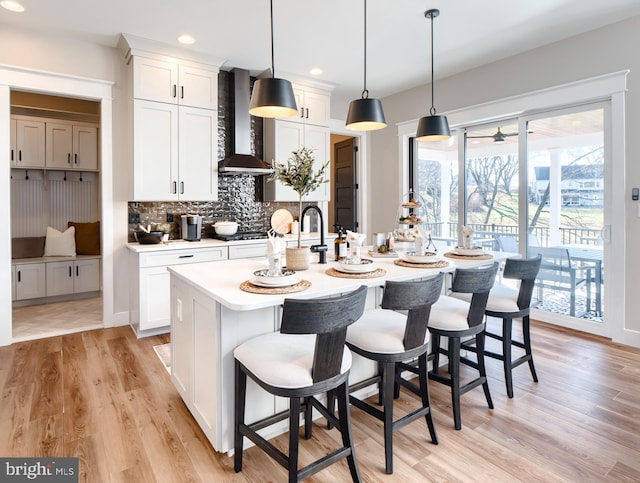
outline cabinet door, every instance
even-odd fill
[[[315,173],[325,163],[330,160],[330,130],[326,127],[310,125],[306,125],[305,130],[304,145],[309,148],[313,149],[313,153],[315,157],[314,168]],[[330,198],[330,166],[325,171],[324,178],[328,181],[323,183],[314,191],[310,193],[302,200],[313,201],[328,201]]]
[[[139,326],[141,331],[161,327],[169,326],[170,322],[170,275],[165,266],[145,268],[140,270],[140,315]]]
[[[89,126],[77,126],[73,125],[73,165],[74,169],[90,171],[94,171],[98,169],[98,128]]]
[[[46,122],[46,167],[50,168],[69,169],[73,168],[73,128],[71,124],[56,123]]]
[[[210,201],[217,200],[217,187],[218,183],[217,162],[217,111],[186,107],[179,107],[179,177],[178,196],[180,200],[199,201]]]
[[[293,151],[297,150],[303,146],[304,138],[304,125],[293,122],[276,120],[274,127],[274,140],[275,144],[274,155],[274,159],[279,163],[285,163]],[[264,192],[265,200],[274,201],[299,201],[299,196],[292,188],[284,185],[277,181],[271,181],[265,176],[264,187]]]
[[[191,404],[193,397],[192,391],[193,363],[193,330],[192,297],[184,284],[173,282],[171,294],[172,301],[171,328],[171,348],[172,352],[171,367],[171,377],[176,388],[185,402]]]
[[[308,91],[304,91],[304,115],[305,123],[321,126],[329,127],[330,117],[330,97],[329,95]]]
[[[15,167],[17,162],[17,149],[16,140],[17,122],[15,119],[11,119],[10,122],[10,163],[11,167]]]
[[[16,122],[16,138],[17,156],[16,167],[22,167],[45,168],[45,123],[41,121],[19,120]]]
[[[15,265],[12,265],[11,276],[11,283],[12,291],[11,300],[14,301],[16,300],[16,282],[17,284],[16,275],[16,269]]]
[[[21,300],[34,298],[38,298],[46,296],[46,269],[44,263],[35,263],[31,264],[26,264],[16,265],[16,300]]]
[[[100,259],[83,259],[74,261],[74,293],[98,291],[100,290]]]
[[[178,65],[174,63],[162,61],[137,56],[133,56],[133,97],[136,99],[141,99],[176,104],[178,97]]]
[[[196,107],[213,110],[217,110],[218,98],[218,87],[217,83],[218,75],[218,71],[210,71],[182,65],[179,68],[179,89],[178,96],[180,105]]]
[[[74,269],[72,261],[62,261],[60,262],[50,262],[46,263],[46,296],[52,296],[70,294],[74,292]]]
[[[178,201],[178,107],[172,105],[155,102],[135,100],[134,105],[134,201]]]

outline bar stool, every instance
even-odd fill
[[[383,407],[383,411],[351,395],[350,400],[352,404],[384,422],[385,462],[386,473],[393,474],[393,456],[392,437],[394,432],[420,417],[425,416],[432,442],[437,445],[437,437],[430,407],[427,372],[427,354],[429,338],[427,327],[431,306],[440,296],[444,274],[440,273],[436,277],[421,281],[399,282],[386,282],[381,308],[367,311],[359,320],[348,328],[346,344],[354,352],[370,360],[377,362],[379,370],[377,375],[350,387],[351,392],[378,383],[379,402]],[[400,384],[421,397],[422,407],[393,422],[393,403],[395,394],[394,389],[398,389]],[[401,377],[402,369],[408,369],[418,374],[419,388]],[[418,370],[403,363],[418,358]],[[407,315],[396,311],[407,310]]]
[[[360,473],[355,457],[355,449],[352,442],[348,394],[348,380],[351,363],[351,352],[345,347],[346,327],[356,321],[363,313],[367,290],[366,285],[343,296],[306,300],[284,299],[280,332],[271,333],[248,340],[234,349],[235,365],[235,403],[234,468],[236,472],[242,471],[243,439],[245,435],[281,465],[288,469],[289,482],[300,481],[316,473],[342,458],[346,458],[354,482],[360,482]],[[305,438],[311,437],[313,407],[341,431],[343,446],[298,471],[298,457],[300,412],[304,410]],[[247,375],[270,394],[290,398],[290,409],[249,424],[245,424],[246,387]],[[256,432],[288,417],[289,421],[289,452],[288,456]],[[334,389],[338,400],[338,418],[328,411],[314,396]]]
[[[452,283],[452,292],[472,294],[470,303],[451,296],[441,297],[432,307],[428,325],[432,338],[432,351],[430,357],[433,361],[432,370],[429,374],[429,378],[451,387],[454,424],[456,430],[461,430],[460,396],[477,386],[482,385],[489,408],[494,409],[486,376],[484,361],[484,345],[485,327],[484,314],[490,290],[494,283],[499,264],[495,262],[490,265],[477,268],[456,268]],[[460,359],[461,338],[475,337],[477,362]],[[460,362],[478,370],[479,376],[475,379],[460,386]],[[441,353],[448,357],[449,377],[439,374],[439,357]],[[448,338],[448,349],[441,347],[441,337]]]
[[[519,280],[519,290],[500,284],[495,284],[490,293],[484,315],[502,319],[502,333],[495,333],[485,330],[486,336],[502,342],[502,354],[484,349],[485,356],[503,361],[506,388],[508,397],[513,399],[513,390],[512,369],[527,361],[534,382],[538,382],[532,355],[530,333],[530,306],[536,278],[541,264],[541,255],[528,259],[510,258],[506,259],[502,278],[508,279]],[[513,319],[522,318],[523,341],[512,340]],[[512,350],[513,346],[524,349],[525,355],[513,360]],[[471,342],[462,342],[461,348],[473,352],[477,351]],[[469,294],[454,294],[454,296],[469,300]]]

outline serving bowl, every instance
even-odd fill
[[[292,285],[298,282],[295,271],[286,269],[281,270],[280,274],[274,275],[269,275],[269,269],[262,269],[256,271],[253,273],[254,277],[251,283],[261,286],[272,287],[279,287]]]
[[[406,253],[402,253],[401,256],[402,259],[410,263],[431,263],[436,261],[436,253],[432,252],[427,252],[423,255],[418,255],[413,252],[408,252]]]
[[[349,259],[339,260],[336,269],[341,272],[350,273],[365,273],[374,271],[377,267],[373,264],[373,260],[369,259],[361,259],[359,263],[354,263]]]
[[[468,248],[460,247],[456,247],[452,250],[455,254],[459,255],[468,256],[473,256],[482,255],[484,251],[483,252],[483,248],[479,246],[475,246],[475,247]]]
[[[157,244],[163,241],[164,231],[152,231],[148,232],[144,231],[137,231],[133,233],[135,238],[140,244]]]
[[[213,226],[216,233],[220,235],[233,235],[237,232],[238,228],[238,223],[233,221],[229,221],[225,220],[226,221],[220,221],[216,222]]]

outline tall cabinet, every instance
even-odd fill
[[[218,65],[208,65],[147,52],[139,52],[131,48],[127,54],[127,61],[131,71],[133,135],[133,188],[132,199],[136,201],[206,201],[217,200],[217,142],[217,125]]]
[[[298,115],[289,118],[269,119],[264,119],[264,149],[265,159],[270,162],[274,160],[280,163],[286,162],[292,152],[306,146],[314,151],[316,170],[330,159],[330,93],[325,90],[298,84],[294,84],[294,92],[298,108]],[[298,201],[298,195],[293,189],[278,182],[265,179],[264,183],[264,199],[270,201]],[[326,182],[303,199],[307,201],[328,201],[330,197],[330,183]],[[328,180],[331,172],[327,169],[325,176]]]

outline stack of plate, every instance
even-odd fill
[[[417,255],[413,252],[401,252],[400,258],[409,263],[421,264],[428,263],[435,263],[438,259],[435,252],[426,252],[425,255]]]
[[[340,260],[335,268],[339,271],[345,273],[366,273],[375,271],[378,268],[373,264],[373,260],[367,259],[361,259],[360,263],[354,263],[348,260]]]
[[[280,274],[276,275],[269,275],[268,269],[254,271],[254,278],[250,282],[251,284],[262,287],[273,288],[290,286],[295,284],[300,281],[296,275],[296,272],[292,270],[282,270]]]
[[[475,247],[467,248],[459,247],[455,247],[451,252],[457,255],[468,256],[477,256],[482,255],[485,253],[482,247],[477,246]]]

